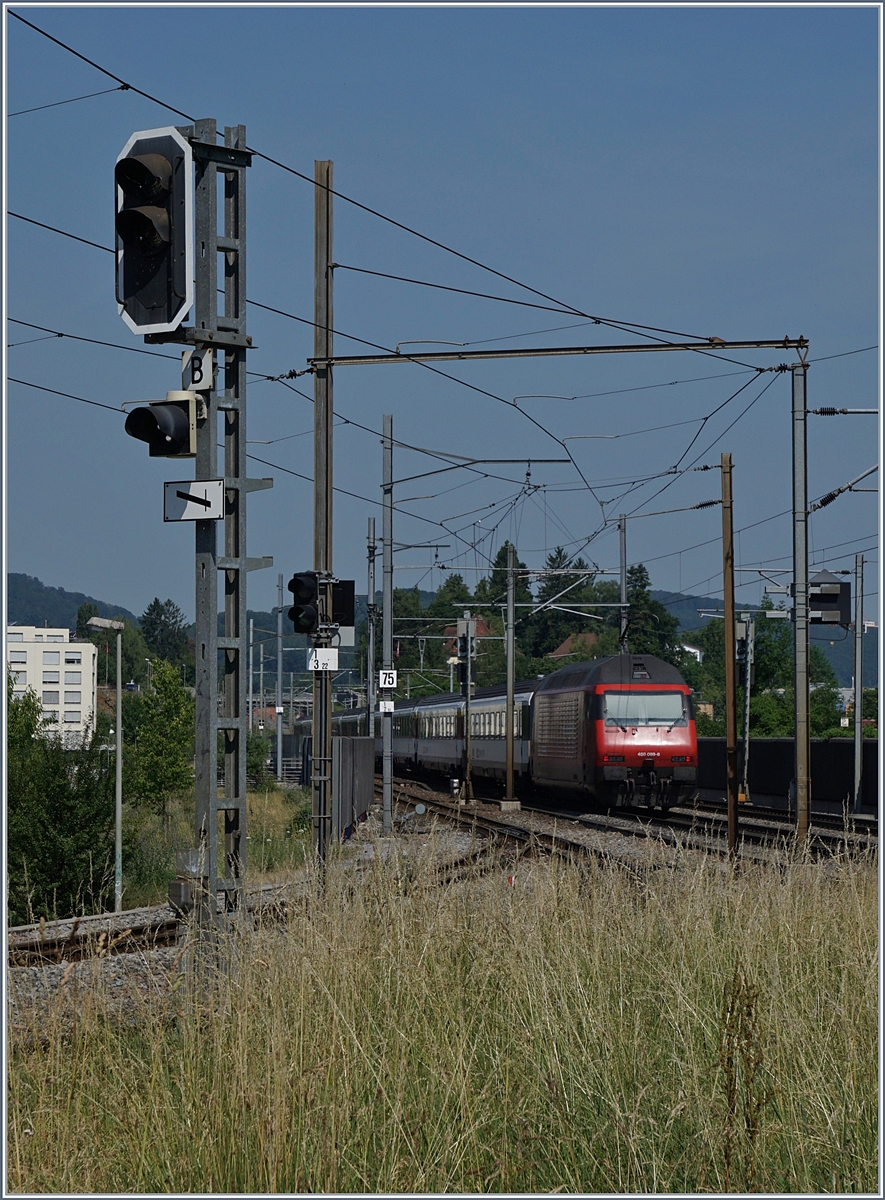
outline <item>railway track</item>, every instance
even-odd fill
[[[437,867],[437,882],[444,884],[509,865],[522,856],[541,852],[565,859],[587,854],[641,871],[666,865],[667,854],[694,850],[725,855],[727,819],[723,805],[708,801],[673,808],[666,814],[643,809],[619,809],[610,813],[589,813],[555,807],[555,802],[537,798],[524,801],[519,814],[500,813],[492,796],[480,796],[475,803],[461,805],[421,781],[396,778],[394,803],[413,812],[418,801],[438,817],[484,835],[483,845]],[[9,967],[49,964],[155,950],[179,944],[183,924],[167,903],[113,914],[97,914],[12,928],[7,933]],[[756,807],[741,809],[738,822],[743,859],[768,861],[774,849],[791,848],[795,829],[784,811]],[[813,855],[866,852],[878,846],[876,819],[864,816],[846,821],[831,816],[812,814],[809,849]],[[264,884],[247,890],[247,912],[279,917],[297,885]],[[380,801],[381,778],[376,777],[376,798]],[[643,845],[656,850],[653,856],[637,848]],[[397,823],[400,832],[408,831],[401,817]],[[429,832],[413,825],[411,832]]]
[[[591,852],[609,858],[622,856],[621,847],[587,846],[585,841],[574,836],[576,828],[614,837],[654,839],[671,847],[723,854],[727,853],[727,816],[721,805],[676,806],[664,814],[643,808],[624,808],[597,814],[555,807],[556,802],[541,798],[523,799],[520,817],[495,813],[496,802],[490,797],[479,797],[475,804],[459,805],[421,782],[399,779],[395,781],[397,799],[419,801],[450,820],[563,855]],[[766,862],[774,849],[791,849],[795,840],[795,828],[785,813],[775,810],[741,811],[739,818],[740,853],[743,858],[757,858]],[[811,824],[808,851],[815,856],[849,852],[862,853],[877,846],[877,834],[869,828],[871,822],[862,820],[853,827],[834,820],[819,823],[815,817]]]
[[[812,812],[810,825],[817,829],[829,829],[878,837],[878,817],[868,813],[850,813],[840,814],[834,813]],[[739,819],[768,819],[795,827],[795,812],[779,808],[751,803],[739,805]],[[692,804],[693,809],[700,812],[725,813],[728,805],[725,800],[698,799]],[[688,806],[676,806],[683,808]]]
[[[7,932],[7,960],[10,967],[70,962],[138,952],[146,952],[177,945],[182,931],[182,920],[167,903],[114,913],[91,914],[65,919],[9,928]],[[247,911],[255,913],[265,912],[277,904],[282,887],[276,884],[264,884],[247,890]]]

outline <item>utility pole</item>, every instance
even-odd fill
[[[727,804],[727,839],[729,854],[735,855],[737,847],[738,823],[737,739],[736,727],[734,573],[732,484],[732,454],[722,453],[721,458],[722,492],[723,589],[724,599],[726,736]]]
[[[264,698],[264,639],[259,644],[259,727],[263,732],[264,724],[265,707]]]
[[[620,572],[620,604],[619,637],[619,652],[623,655],[628,654],[627,633],[628,620],[627,587],[626,514],[621,514],[619,518]]]
[[[506,742],[506,763],[505,804],[509,808],[518,803],[514,796],[514,754],[515,632],[515,547],[508,543],[507,552],[507,601],[505,646],[506,666],[506,684],[507,690],[505,716]]]
[[[743,738],[742,782],[738,798],[740,802],[748,802],[750,798],[748,784],[748,769],[750,745],[749,727],[750,711],[751,680],[754,661],[755,621],[749,612],[743,612],[741,618],[745,625],[746,634],[744,697]]]
[[[376,554],[375,517],[369,517],[368,522],[367,544],[368,548],[367,579],[367,736],[374,738],[374,721],[376,705],[375,624],[376,615],[375,592],[375,558]]]
[[[253,730],[254,704],[254,619],[250,617],[249,624],[249,649],[248,670],[249,674],[248,691],[248,717],[249,721],[248,730],[250,736]]]
[[[392,544],[393,524],[393,419],[391,414],[384,414],[383,419],[383,551],[382,559],[383,579],[382,612],[382,657],[384,670],[393,670],[392,618],[393,548]],[[392,715],[386,705],[382,715],[382,833],[389,836],[392,826]],[[392,699],[390,691],[386,691],[383,698],[388,701]]]
[[[464,709],[464,749],[462,759],[462,779],[460,791],[461,801],[473,801],[474,797],[472,785],[471,770],[472,733],[471,728],[471,708],[473,661],[476,625],[476,619],[472,618],[469,610],[464,610],[463,620],[458,623],[459,641],[463,635],[466,641],[465,681],[461,687],[465,702]],[[461,628],[465,631],[462,636]]]
[[[864,555],[857,554],[855,560],[855,619],[854,644],[854,812],[859,814],[862,800],[863,730],[863,595]]]
[[[794,711],[796,822],[797,841],[801,849],[807,843],[810,806],[810,742],[808,666],[809,646],[807,526],[808,510],[807,485],[807,365],[803,362],[792,367],[792,465],[793,469],[794,649]]]
[[[282,689],[283,633],[283,575],[278,573],[277,639],[277,669],[275,703],[276,747],[276,781],[281,783],[283,778],[282,767],[282,716],[283,712]]]
[[[329,646],[332,607],[333,401],[332,366],[327,360],[317,365],[314,375],[314,569],[318,576],[319,627],[312,641],[318,650]],[[333,231],[332,162],[315,161],[315,263],[314,352],[318,359],[329,360],[333,353]],[[313,846],[320,864],[325,862],[329,837],[329,824],[331,815],[332,715],[331,672],[322,670],[314,672],[312,732],[312,790]]]

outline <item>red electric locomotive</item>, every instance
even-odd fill
[[[561,668],[538,683],[532,702],[532,749],[531,776],[535,784],[558,792],[593,798],[608,805],[638,803],[666,808],[695,788],[697,776],[697,737],[690,690],[675,667],[655,657],[635,654],[616,656]]]

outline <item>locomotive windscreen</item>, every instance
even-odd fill
[[[688,722],[683,693],[678,692],[606,691],[604,695],[603,714],[606,725],[636,726],[661,725],[684,725]]]

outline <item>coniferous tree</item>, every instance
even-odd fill
[[[171,599],[161,602],[158,597],[153,599],[139,619],[143,636],[150,652],[157,657],[175,665],[183,660],[187,650],[184,613]]]

